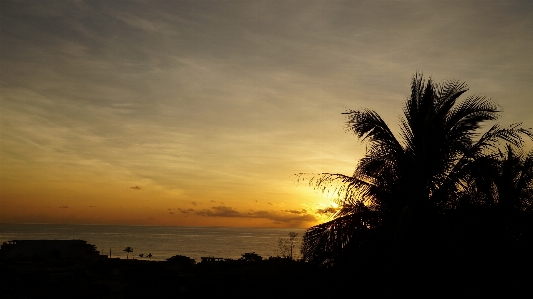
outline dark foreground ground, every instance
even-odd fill
[[[140,260],[105,259],[91,262],[41,261],[10,262],[4,261],[0,264],[0,298],[194,298],[297,298],[365,297],[396,296],[400,295],[432,297],[445,295],[452,296],[462,295],[473,296],[504,295],[508,297],[522,297],[531,295],[532,270],[530,266],[503,262],[494,263],[490,261],[468,265],[411,265],[407,263],[402,266],[391,267],[370,261],[329,269],[306,263],[282,259],[274,259],[259,261],[226,261],[194,264],[177,262],[160,262]]]

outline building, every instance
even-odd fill
[[[15,260],[19,261],[30,260],[93,260],[107,257],[105,256],[101,256],[97,250],[95,245],[88,244],[86,240],[11,240],[13,241],[4,242],[0,248],[0,260]]]

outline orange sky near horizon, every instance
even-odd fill
[[[124,224],[129,225],[287,227],[306,228],[328,220],[320,210],[331,207],[335,198],[297,181],[295,174],[331,172],[351,175],[366,146],[344,129],[344,112],[349,109],[374,108],[396,133],[403,103],[409,93],[412,76],[418,71],[438,82],[451,79],[465,81],[471,89],[463,97],[479,94],[495,100],[502,107],[501,125],[522,122],[526,128],[533,127],[533,5],[530,1],[436,2],[404,1],[316,1],[294,2],[250,1],[1,1],[0,10],[0,223]],[[528,140],[527,149],[533,148],[533,143]]]

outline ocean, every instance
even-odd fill
[[[133,253],[129,253],[129,258],[140,258],[139,254],[152,254],[151,260],[162,261],[175,255],[183,255],[194,259],[199,263],[201,257],[210,256],[224,258],[239,259],[243,253],[254,252],[266,258],[278,255],[278,238],[288,238],[289,232],[297,232],[300,240],[306,229],[264,228],[207,227],[180,227],[146,226],[92,225],[25,224],[0,224],[0,244],[11,240],[32,239],[82,239],[95,246],[102,254],[107,255],[111,254],[112,258],[121,258],[126,259],[127,255],[123,250],[127,247],[133,248]]]

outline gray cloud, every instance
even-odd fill
[[[310,214],[305,210],[292,210],[270,211],[266,211],[262,210],[258,211],[240,212],[231,207],[223,206],[216,206],[209,209],[204,209],[196,211],[187,211],[182,213],[195,212],[197,215],[211,217],[227,217],[250,218],[262,218],[271,220],[276,223],[284,223],[295,222],[299,223],[316,221],[317,219],[314,215]]]
[[[300,210],[285,210],[283,211],[287,213],[298,214],[307,214],[307,211],[304,209]]]
[[[308,222],[314,222],[318,220],[314,215],[306,213],[286,213],[282,212],[264,211],[257,211],[249,214],[254,218],[263,218],[271,220],[277,223],[286,223],[293,222],[297,223]]]
[[[217,207],[213,207],[210,209],[204,209],[197,211],[196,210],[196,214],[203,216],[214,217],[243,217],[243,215],[237,211],[230,207],[222,206],[215,206]]]

